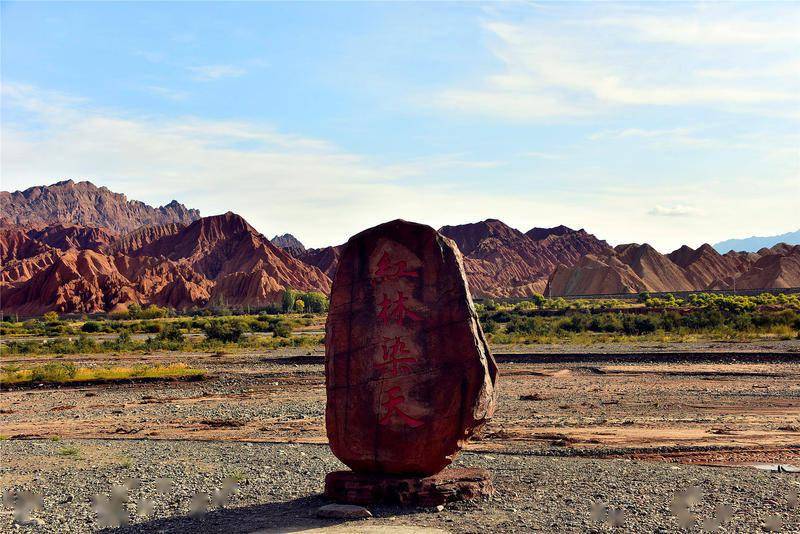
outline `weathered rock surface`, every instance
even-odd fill
[[[275,246],[282,249],[296,257],[306,251],[306,248],[294,235],[287,233],[286,234],[274,236],[270,241]]]
[[[613,255],[597,256],[588,254],[572,267],[559,265],[550,278],[545,294],[550,296],[608,294],[638,293],[647,289],[646,285],[631,268]]]
[[[525,234],[495,219],[489,219],[476,223],[441,227],[440,232],[455,241],[464,256],[465,269],[474,297],[522,297],[544,292],[549,277],[559,264],[570,266],[587,254],[603,254],[612,250],[608,244],[583,230],[576,231],[563,226],[548,229],[534,228]]]
[[[787,288],[800,286],[800,245],[790,246],[783,243],[770,248],[768,253],[762,253],[761,257],[746,271],[736,279],[736,287],[742,289],[757,289],[766,287]]]
[[[264,306],[278,301],[285,287],[326,292],[330,291],[330,280],[324,273],[293,258],[273,245],[236,214],[227,214],[201,219],[187,226],[172,224],[142,228],[107,244],[109,234],[101,230],[59,225],[24,232],[12,224],[0,229],[0,251],[4,260],[0,274],[3,307],[5,312],[32,315],[48,311],[89,313],[123,309],[130,304],[154,304],[179,309],[207,306]],[[32,239],[29,235],[44,236],[53,246]]]
[[[799,267],[800,247],[782,244],[754,253],[732,251],[722,255],[707,243],[695,250],[685,245],[667,255],[662,255],[648,245],[629,244],[618,246],[607,255],[587,255],[572,266],[560,265],[549,279],[545,294],[551,296],[565,296],[633,293],[645,291],[658,292],[725,289],[758,289],[800,287],[800,271]]]
[[[174,222],[188,224],[200,218],[199,210],[189,209],[174,200],[167,205],[156,208],[135,200],[128,200],[125,195],[112,192],[104,187],[98,187],[87,181],[77,182],[67,180],[48,186],[36,186],[22,191],[10,192],[0,191],[0,211],[11,223],[40,227],[59,224],[105,228],[117,233],[130,232],[142,226],[160,225]]]
[[[338,458],[355,471],[425,476],[437,473],[449,464],[471,434],[491,417],[495,407],[497,370],[474,311],[463,270],[457,245],[428,226],[397,220],[369,229],[351,238],[344,247],[335,278],[326,330],[326,426],[330,446]]]

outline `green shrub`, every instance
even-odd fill
[[[184,343],[184,336],[182,331],[179,325],[173,323],[165,325],[156,337],[156,340],[161,341],[176,343]]]
[[[207,339],[221,341],[227,343],[234,343],[239,341],[246,331],[246,326],[242,321],[234,319],[226,320],[216,319],[206,323],[203,327],[204,332]]]
[[[87,321],[82,325],[81,330],[87,333],[95,333],[101,331],[102,326],[99,322],[95,321]]]
[[[31,379],[35,382],[62,382],[72,378],[76,375],[77,368],[74,364],[67,362],[52,362],[41,366],[34,367],[31,371]]]
[[[278,321],[273,327],[273,336],[276,337],[286,338],[290,337],[292,333],[292,329],[291,324],[285,321]]]

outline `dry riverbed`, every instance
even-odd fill
[[[784,532],[800,532],[799,509],[791,509],[791,494],[800,482],[800,474],[763,472],[750,466],[757,463],[800,465],[800,342],[785,342],[495,347],[500,369],[500,408],[494,420],[469,445],[460,463],[493,469],[498,493],[491,501],[450,506],[443,511],[414,513],[390,508],[372,510],[376,517],[360,525],[422,525],[455,532],[535,530],[579,532],[612,528],[591,518],[592,502],[609,505],[616,520],[625,520],[624,532],[676,531],[680,521],[670,508],[677,491],[696,486],[704,494],[690,510],[697,515],[695,529],[712,516],[715,504],[728,503],[734,508],[727,531],[750,532],[780,522]],[[68,356],[64,359],[81,365],[183,362],[210,372],[207,381],[26,389],[0,392],[0,478],[3,488],[23,488],[44,495],[44,509],[31,514],[44,522],[35,531],[82,532],[99,528],[89,499],[130,478],[141,480],[141,486],[130,491],[132,512],[139,497],[153,495],[154,513],[137,519],[136,531],[217,532],[248,532],[260,529],[290,530],[333,524],[313,517],[325,472],[341,467],[325,446],[322,350],[285,349],[266,353],[197,354],[177,353]],[[198,519],[185,518],[193,495],[221,488],[227,478],[240,484],[224,510],[211,511]],[[173,493],[156,496],[153,484],[162,476],[177,481]],[[5,358],[2,363],[34,364],[48,358]],[[15,531],[8,506],[0,531]]]

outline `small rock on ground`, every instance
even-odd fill
[[[320,507],[317,511],[317,516],[323,518],[350,519],[360,519],[372,517],[372,513],[367,509],[361,506],[340,504],[330,504]]]

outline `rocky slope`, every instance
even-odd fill
[[[294,235],[287,233],[285,234],[275,236],[269,241],[274,245],[288,252],[296,257],[303,254],[306,250],[306,248]]]
[[[601,256],[588,255],[572,266],[561,265],[555,270],[548,283],[545,294],[552,296],[565,296],[630,293],[643,291],[660,292],[698,290],[787,288],[800,286],[800,246],[780,244],[768,249],[762,249],[758,253],[732,252],[721,255],[707,243],[695,250],[685,245],[669,254],[663,256],[648,245],[629,244],[616,247],[613,253]]]
[[[88,313],[120,310],[135,302],[141,305],[154,304],[179,309],[209,306],[246,306],[259,307],[278,302],[284,288],[329,292],[331,280],[319,270],[292,257],[272,244],[236,214],[227,214],[200,219],[187,226],[176,223],[139,229],[115,240],[101,229],[55,226],[25,230],[17,225],[6,224],[0,227],[0,252],[3,262],[0,272],[0,285],[4,312],[33,315],[52,310],[70,313]]]
[[[157,209],[88,183],[68,181],[12,193],[0,192],[0,294],[4,313],[36,314],[49,311],[90,313],[124,308],[132,303],[160,305],[183,309],[207,306],[262,307],[278,301],[284,288],[328,292],[341,252],[341,245],[309,250],[289,233],[268,240],[233,212],[206,218],[176,202]],[[441,227],[440,232],[454,240],[462,252],[471,290],[476,297],[524,297],[541,292],[553,296],[742,288],[800,287],[800,246],[781,244],[754,252],[720,253],[707,244],[695,249],[684,246],[664,256],[648,245],[630,244],[613,247],[589,233],[564,226],[532,229],[524,233],[494,218],[474,223]]]
[[[472,293],[477,297],[526,297],[538,292],[553,296],[636,293],[644,291],[659,292],[722,289],[742,288],[800,287],[800,278],[794,274],[794,247],[785,244],[753,253],[732,251],[723,255],[706,243],[695,250],[685,245],[665,256],[647,244],[627,244],[614,247],[583,230],[574,230],[562,225],[552,228],[533,228],[524,234],[495,218],[474,223],[442,227],[439,231],[454,240],[464,256],[464,264]],[[333,277],[340,247],[307,250],[289,235],[273,239],[293,256]]]
[[[609,244],[582,230],[573,230],[563,226],[548,229],[534,228],[525,234],[496,219],[489,219],[476,223],[441,227],[440,232],[454,240],[462,252],[471,290],[476,297],[521,297],[543,292],[550,276],[558,265],[573,265],[587,254],[602,254],[611,251]]]
[[[173,223],[189,224],[201,216],[196,209],[188,209],[183,205],[174,200],[167,205],[155,208],[137,200],[128,200],[125,195],[112,192],[104,187],[98,187],[87,181],[77,182],[67,180],[48,186],[38,186],[15,192],[0,192],[0,213],[12,223],[33,227],[45,227],[53,224],[74,225],[108,229],[114,233],[123,233],[132,231],[140,227]]]

